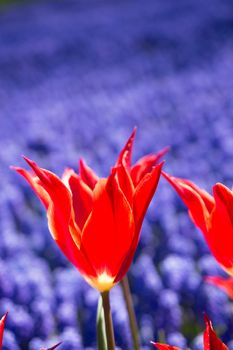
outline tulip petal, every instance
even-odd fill
[[[79,166],[79,170],[81,178],[86,185],[89,186],[90,189],[93,190],[99,178],[98,177],[90,167],[88,167],[84,161],[85,160],[80,159]]]
[[[186,179],[182,179],[183,183],[186,185],[190,187],[196,192],[200,195],[210,215],[215,205],[214,197],[211,195],[206,191],[200,188],[193,183],[193,182]]]
[[[91,189],[84,182],[81,178],[81,177],[73,173],[70,177],[69,180],[69,186],[71,190],[72,194],[72,200],[75,216],[75,220],[81,231],[92,209],[93,203],[93,195]]]
[[[212,324],[207,315],[204,316],[206,327],[203,337],[204,339],[204,350],[228,350],[228,348],[217,336],[214,330],[213,329]]]
[[[61,179],[64,184],[68,189],[69,187],[69,180],[71,176],[75,174],[76,175],[75,171],[71,168],[65,168],[65,169],[61,177]]]
[[[180,350],[179,348],[165,344],[155,342],[151,342],[151,344],[152,344],[160,350]]]
[[[228,216],[232,226],[233,228],[233,192],[221,183],[217,183],[213,189],[216,202],[218,197],[225,206],[226,211],[228,212]]]
[[[163,167],[164,162],[161,163],[153,167],[151,172],[146,174],[137,186],[135,190],[134,197],[134,216],[136,221],[137,229],[140,230],[142,223],[144,217],[149,205],[152,198],[156,190],[161,173],[162,165]]]
[[[233,253],[232,249],[233,241],[233,236],[232,211],[232,207],[233,203],[231,191],[221,184],[216,184],[213,188],[213,192],[216,204],[211,216],[211,225],[208,233],[206,238],[210,248],[213,254],[220,264],[232,275],[233,259]]]
[[[225,291],[230,298],[233,299],[233,278],[226,278],[215,276],[207,276],[205,279],[207,282],[212,284]]]
[[[128,270],[131,263],[136,249],[139,241],[141,227],[144,216],[157,187],[160,176],[163,163],[161,163],[153,168],[152,172],[146,175],[141,181],[138,185],[136,189],[134,194],[133,211],[135,223],[135,231],[131,246],[129,251],[124,261],[118,274],[115,279],[115,281],[120,281]]]
[[[41,184],[41,182],[38,177],[30,172],[29,172],[22,168],[16,167],[10,167],[13,169],[22,176],[26,179],[31,186],[34,191],[38,196],[41,201],[44,205],[47,210],[49,203],[49,198],[47,193],[43,188]]]
[[[5,322],[7,316],[7,312],[1,319],[0,322],[0,349],[2,349],[2,343],[4,330]]]
[[[78,248],[80,244],[81,233],[74,220],[71,202],[72,201],[70,191],[56,175],[49,171],[41,168],[34,162],[26,158],[25,159],[38,177],[40,185],[43,189],[43,193],[47,193],[48,204],[47,213],[49,229],[53,238],[66,256],[80,271],[88,274],[95,275],[94,271],[91,265],[86,260],[79,251]],[[38,186],[33,186],[35,182],[31,182],[31,178],[27,177],[28,181],[40,199],[41,197],[41,188],[38,192]]]
[[[134,231],[134,225],[132,212],[127,201],[119,187],[117,189],[117,183],[114,174],[107,179],[100,179],[97,184],[93,192],[93,209],[84,227],[82,236],[81,247],[90,258],[95,268],[98,275],[105,273],[110,276],[115,277],[118,271],[122,261],[128,251],[131,244]]]
[[[115,234],[117,242],[115,247],[116,251],[116,257],[118,253],[118,260],[120,264],[117,261],[117,269],[115,275],[116,276],[120,269],[120,268],[128,255],[131,249],[132,244],[134,239],[136,228],[133,214],[133,210],[128,201],[124,193],[119,186],[118,182],[116,177],[112,177],[112,181],[107,182],[111,185],[107,189],[110,193],[112,201],[113,212],[114,216],[114,220]]]
[[[131,208],[133,207],[133,200],[134,190],[134,186],[131,179],[128,169],[124,166],[123,165],[120,165],[112,170],[116,172],[116,174],[119,185],[120,188],[124,194]]]
[[[168,152],[169,148],[170,147],[165,147],[165,148],[159,151],[158,153],[154,154],[147,155],[139,159],[139,160],[131,169],[131,170],[130,174],[134,185],[136,186],[148,172],[151,172],[153,166],[155,166],[164,155]]]
[[[132,149],[136,133],[136,129],[135,127],[132,133],[126,143],[119,155],[118,159],[116,163],[116,166],[121,165],[123,164],[124,166],[129,167],[131,166],[132,156]]]
[[[197,187],[191,182],[187,180],[178,178],[171,176],[164,172],[161,173],[175,189],[189,210],[189,214],[192,220],[195,224],[197,226],[202,230],[206,236],[209,224],[210,214],[206,206],[210,207],[210,203],[211,201],[209,197],[205,191],[198,189],[197,191]],[[205,205],[207,201],[208,205]]]
[[[111,261],[112,249],[111,249],[114,245],[114,238],[112,232],[114,232],[114,224],[112,208],[111,202],[109,197],[106,191],[106,179],[100,179],[97,183],[93,192],[93,207],[92,211],[87,220],[82,233],[82,239],[80,249],[85,252],[90,258],[97,273],[101,273],[105,271],[110,273],[110,271],[106,271],[106,262]]]

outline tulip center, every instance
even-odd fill
[[[221,264],[221,266],[232,278],[233,276],[233,267],[226,268],[226,267]]]
[[[110,276],[105,270],[104,272],[98,275],[98,277],[94,278],[87,278],[88,283],[93,287],[95,288],[100,292],[102,292],[110,290],[114,285],[114,277]]]

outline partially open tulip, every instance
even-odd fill
[[[233,192],[221,183],[218,183],[213,186],[213,196],[212,196],[204,190],[198,187],[190,181],[171,176],[163,172],[163,175],[170,183],[174,187],[189,210],[189,215],[196,226],[201,229],[212,253],[216,259],[229,274],[233,275]]]
[[[217,276],[209,276],[205,278],[206,281],[216,286],[226,292],[228,296],[232,299],[233,299],[233,278],[225,278]]]
[[[41,168],[34,162],[26,158],[25,159],[33,171],[32,173],[21,168],[15,168],[29,183],[46,208],[49,228],[54,239],[67,258],[74,264],[89,284],[101,292],[110,290],[126,273],[132,261],[139,239],[139,235],[144,216],[157,187],[161,172],[162,163],[157,165],[158,160],[168,149],[162,150],[159,154],[149,155],[139,160],[135,165],[131,167],[131,159],[132,147],[135,135],[135,129],[119,156],[117,161],[108,178],[100,178],[81,160],[78,175],[73,169],[66,169],[61,179],[50,171]]]
[[[5,322],[7,315],[7,313],[1,318],[0,323],[0,350],[2,349],[2,345],[3,337]]]
[[[228,350],[228,347],[219,339],[214,330],[211,322],[208,318],[206,314],[205,316],[205,323],[206,327],[203,336],[204,350]],[[180,350],[179,348],[165,344],[155,343],[156,342],[151,342],[157,349],[162,350]]]

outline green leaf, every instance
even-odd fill
[[[105,326],[104,313],[102,304],[102,300],[101,295],[100,295],[98,303],[97,316],[96,322],[97,332],[97,338],[98,350],[107,350],[107,346],[106,333]]]

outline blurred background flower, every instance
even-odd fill
[[[10,310],[6,330],[5,350],[13,349],[32,350],[55,344],[59,340],[64,340],[60,350],[95,349],[95,320],[97,293],[86,284],[54,245],[48,231],[42,207],[26,184],[8,168],[10,164],[23,164],[19,155],[24,154],[36,160],[40,165],[61,175],[66,165],[76,168],[80,155],[102,176],[108,176],[108,170],[133,127],[138,126],[137,144],[134,160],[146,153],[155,152],[168,145],[172,146],[164,169],[169,173],[187,178],[209,191],[213,183],[219,181],[232,187],[233,151],[233,3],[229,0],[183,0],[175,1],[149,0],[145,3],[138,0],[113,1],[79,0],[18,1],[0,8],[0,176],[0,315]],[[200,350],[201,332],[203,328],[202,311],[206,311],[223,341],[232,347],[233,311],[226,294],[212,285],[202,282],[205,275],[224,275],[210,254],[201,234],[191,223],[184,206],[174,191],[162,180],[155,199],[150,207],[144,224],[139,249],[129,275],[144,347],[150,349],[149,340],[159,341],[162,333],[167,342],[183,349],[187,345]],[[132,348],[121,291],[117,286],[111,295],[118,347],[125,350]]]

